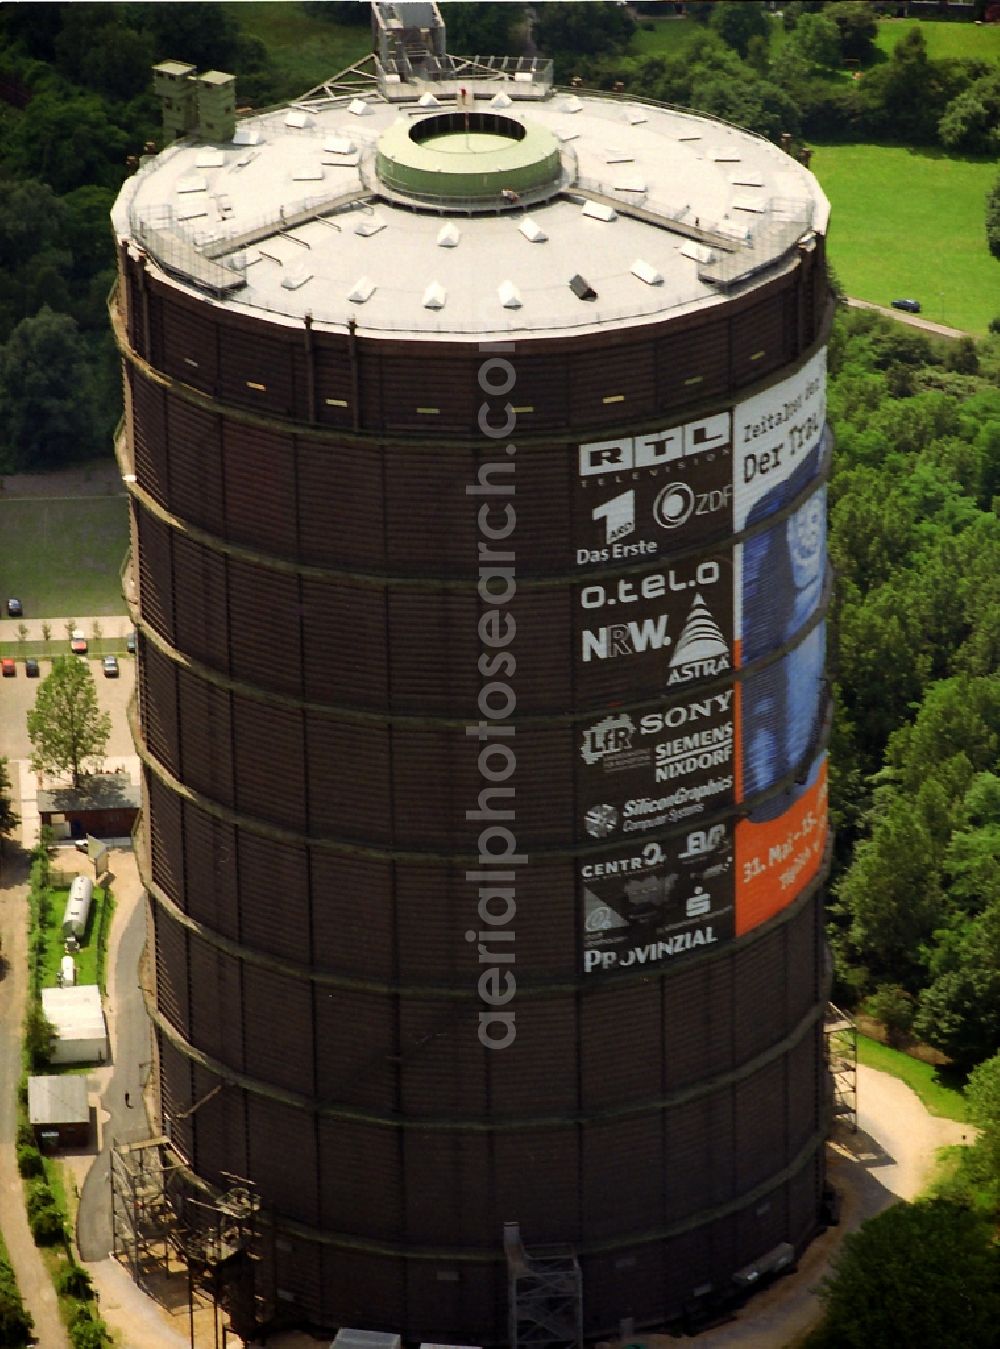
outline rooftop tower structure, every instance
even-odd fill
[[[548,1258],[562,1280],[563,1340],[673,1320],[803,1247],[819,1224],[827,1102],[821,1048],[826,990],[820,898],[826,851],[824,642],[828,204],[812,175],[771,143],[718,121],[639,101],[554,91],[543,62],[458,62],[438,54],[439,78],[410,82],[380,63],[369,95],[321,89],[287,108],[250,117],[213,148],[179,139],[126,184],[114,209],[120,276],[113,318],[126,370],[126,418],[117,449],[130,495],[132,542],[125,589],[140,638],[134,731],[143,766],[144,818],[137,851],[152,917],[159,1094],[164,1130],[200,1177],[247,1176],[261,1196],[259,1274],[289,1315],[314,1324],[400,1331],[411,1339],[517,1343],[520,1289],[543,1301]]]

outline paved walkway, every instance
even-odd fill
[[[960,330],[895,309],[852,297],[844,297],[844,302],[848,307],[872,310],[904,324],[938,335],[956,339],[973,335]]]

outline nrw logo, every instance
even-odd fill
[[[594,509],[591,516],[594,521],[603,520],[605,524],[606,541],[609,545],[632,534],[635,529],[635,490],[631,489],[613,498]]]
[[[659,617],[610,625],[582,633],[582,661],[601,660],[660,650],[671,643],[667,631],[667,615],[660,615]]]
[[[633,736],[636,728],[630,717],[625,714],[604,719],[584,732],[581,752],[581,756],[588,765],[594,765],[606,756],[631,749]]]

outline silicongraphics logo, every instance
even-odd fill
[[[618,822],[618,809],[607,802],[590,808],[586,813],[584,821],[587,833],[593,838],[604,838],[611,834],[616,829]]]

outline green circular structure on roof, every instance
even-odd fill
[[[378,139],[376,165],[379,178],[391,189],[420,198],[500,201],[506,193],[519,193],[558,184],[562,170],[558,141],[551,132],[497,113],[459,110],[433,114],[415,121],[397,121]]]

